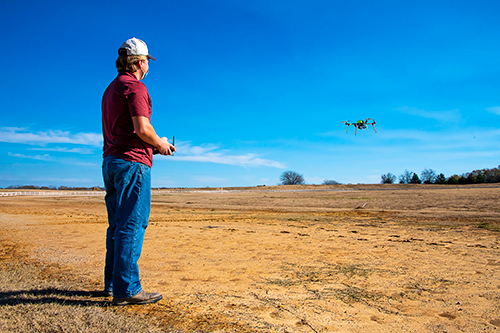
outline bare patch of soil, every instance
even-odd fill
[[[496,331],[500,325],[500,248],[500,189],[495,187],[377,186],[297,187],[295,192],[282,192],[283,188],[252,189],[245,191],[154,192],[152,212],[140,263],[143,286],[146,290],[162,292],[164,299],[157,304],[127,307],[119,310],[157,318],[165,329],[189,332],[323,332],[343,331],[354,332],[422,331],[473,332]],[[100,289],[105,249],[106,212],[102,197],[0,197],[0,232],[3,240],[24,247],[29,260],[47,264],[46,277],[81,283],[91,289]]]

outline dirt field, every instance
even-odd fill
[[[255,188],[236,192],[229,191],[162,193],[153,195],[152,213],[140,262],[142,284],[146,290],[161,292],[165,299],[154,305],[124,307],[121,311],[144,314],[158,319],[166,331],[191,332],[495,332],[500,330],[500,187],[440,186],[360,185],[355,186]],[[78,197],[0,197],[0,241],[28,249],[27,259],[46,266],[46,279],[62,279],[85,285],[88,291],[101,289],[105,247],[106,213],[102,196]]]

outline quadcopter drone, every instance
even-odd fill
[[[376,124],[375,120],[371,118],[366,118],[363,120],[358,120],[357,122],[351,123],[348,121],[341,122],[347,125],[346,133],[348,132],[349,126],[353,125],[355,128],[355,136],[357,133],[357,129],[363,130],[364,129],[368,130],[367,125],[372,125],[375,132],[376,134],[377,132],[374,125]]]

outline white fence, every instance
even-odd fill
[[[12,191],[10,192],[0,192],[0,197],[5,196],[101,196],[105,195],[105,191]]]

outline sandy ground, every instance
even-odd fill
[[[193,193],[165,193],[153,195],[152,213],[139,265],[145,290],[162,292],[164,299],[155,305],[125,307],[123,311],[137,312],[158,318],[166,329],[190,332],[493,332],[500,331],[500,187],[382,186],[361,186],[313,187],[314,191],[278,192],[260,188],[239,192],[221,191]],[[106,215],[103,197],[23,197],[0,197],[0,233],[2,239],[28,247],[30,259],[58,267],[47,271],[47,278],[62,278],[85,283],[91,289],[101,289],[105,245]]]

